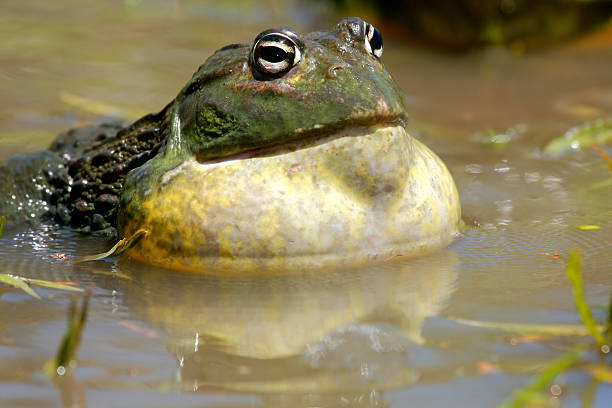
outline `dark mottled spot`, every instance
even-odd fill
[[[123,170],[123,167],[120,163],[119,165],[114,166],[104,172],[101,176],[101,181],[106,184],[111,184],[116,181],[117,181],[120,176],[121,175]]]
[[[87,181],[82,179],[81,179],[73,183],[70,193],[70,196],[73,200],[79,197],[80,197],[87,187]]]
[[[111,160],[111,157],[108,151],[104,151],[94,156],[91,160],[91,164],[94,166],[101,166],[105,164]]]
[[[157,137],[157,132],[153,130],[149,130],[140,133],[137,135],[137,139],[142,142],[146,142],[151,140]]]
[[[66,177],[63,177],[57,174],[53,174],[48,177],[48,179],[49,183],[54,187],[58,189],[62,189],[68,185],[68,181],[67,181]]]
[[[82,170],[86,163],[85,159],[81,158],[74,160],[69,164],[68,170],[68,174],[73,177],[76,176],[77,173]]]
[[[109,224],[101,214],[96,213],[92,215],[91,222],[91,227],[93,231],[101,230],[109,226]]]
[[[98,195],[105,194],[114,194],[118,192],[118,191],[113,185],[109,184],[98,184],[95,190]]]
[[[102,213],[106,213],[119,206],[120,201],[118,195],[108,194],[101,194],[95,201],[94,205],[96,210]]]

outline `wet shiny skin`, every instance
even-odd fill
[[[151,234],[128,253],[134,258],[157,265],[190,270],[281,270],[357,264],[399,256],[417,255],[448,244],[456,233],[460,219],[460,203],[452,177],[438,157],[404,130],[404,95],[376,57],[364,47],[363,20],[346,18],[330,31],[298,36],[303,52],[300,63],[281,77],[262,79],[253,70],[249,44],[227,47],[216,53],[202,66],[168,109],[170,132],[165,150],[128,176],[122,197],[120,225],[125,236],[143,228]],[[213,126],[210,116],[214,115],[221,136],[213,140],[202,134],[203,120],[209,130]]]

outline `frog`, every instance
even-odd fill
[[[235,272],[309,270],[349,266],[423,254],[448,245],[458,235],[461,222],[461,207],[454,179],[440,158],[407,131],[407,107],[405,95],[382,64],[383,39],[378,29],[358,17],[345,18],[330,30],[301,34],[288,28],[272,28],[259,33],[252,42],[224,46],[207,59],[172,101],[159,112],[147,115],[132,124],[115,121],[71,130],[58,136],[47,151],[28,157],[14,157],[2,164],[0,183],[5,198],[0,208],[12,220],[47,220],[113,239],[146,231],[147,235],[127,251],[129,258],[162,267],[201,272]]]

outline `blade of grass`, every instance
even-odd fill
[[[535,399],[537,399],[540,394],[554,379],[557,375],[565,371],[575,364],[584,352],[584,350],[578,349],[572,349],[553,361],[538,374],[526,385],[522,388],[514,392],[501,406],[501,408],[517,408],[526,406]]]
[[[56,354],[55,358],[48,361],[44,365],[43,369],[48,376],[63,375],[74,365],[72,363],[75,359],[77,350],[80,344],[82,332],[87,319],[89,300],[91,295],[91,291],[87,291],[84,296],[79,311],[74,300],[71,303],[68,314],[68,325]]]
[[[580,256],[578,250],[573,250],[570,255],[566,268],[566,274],[572,287],[575,306],[584,325],[591,335],[599,345],[600,349],[606,344],[605,340],[593,319],[589,308],[584,298],[582,277],[580,265]]]
[[[40,297],[28,284],[24,279],[10,274],[2,273],[0,276],[0,283],[8,284],[14,287],[22,290],[33,297],[40,299]]]
[[[81,292],[85,291],[82,288],[76,287],[62,283],[55,282],[37,279],[25,278],[20,278],[31,285],[34,285],[54,289],[76,292]]]
[[[581,395],[581,399],[580,397],[581,403],[580,408],[591,408],[596,390],[599,383],[597,380],[592,380],[589,384],[589,385],[584,391]]]
[[[2,237],[4,226],[5,226],[6,218],[5,216],[0,216],[0,238]]]
[[[83,289],[61,283],[37,279],[22,277],[10,274],[0,274],[0,282],[11,285],[24,291],[34,297],[40,299],[39,295],[30,287],[31,285],[54,289],[76,292],[83,292]]]
[[[538,324],[509,323],[503,322],[481,321],[457,318],[453,318],[452,320],[458,323],[474,327],[493,329],[522,334],[537,334],[555,336],[587,336],[591,334],[583,325],[560,325]],[[596,326],[600,329],[603,329],[603,326]]]
[[[87,256],[80,257],[73,260],[74,263],[79,263],[91,261],[99,260],[110,257],[119,255],[126,251],[133,246],[142,238],[148,234],[148,231],[144,230],[137,230],[133,235],[128,238],[124,238],[119,241],[109,250],[103,253]]]
[[[612,292],[611,294],[608,307],[607,326],[605,331],[609,343],[612,343]]]
[[[85,112],[92,113],[96,115],[125,117],[126,116],[136,118],[143,116],[147,112],[141,110],[124,107],[120,107],[94,100],[86,98],[67,92],[60,92],[59,95],[60,100],[70,106],[76,108]]]
[[[612,384],[612,367],[610,367],[604,363],[588,363],[583,366],[583,371],[591,375],[591,377],[599,382],[607,383],[608,384]]]

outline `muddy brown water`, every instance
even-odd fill
[[[54,355],[64,330],[71,295],[57,290],[37,289],[42,301],[10,289],[0,296],[0,407],[86,406],[95,407],[317,407],[496,406],[563,351],[589,339],[530,335],[471,326],[464,320],[546,325],[579,324],[563,268],[571,248],[581,251],[586,296],[597,320],[604,321],[612,284],[612,184],[600,184],[611,177],[601,159],[591,150],[553,159],[540,154],[541,147],[573,125],[608,115],[612,112],[612,44],[609,33],[528,55],[490,49],[462,56],[436,55],[387,40],[383,61],[409,97],[410,131],[437,152],[449,166],[459,187],[467,229],[449,248],[426,257],[358,269],[255,278],[204,276],[153,268],[122,259],[74,265],[52,258],[57,251],[72,256],[102,252],[109,243],[52,227],[6,232],[0,242],[0,271],[93,287],[90,312],[74,371],[51,383],[40,371],[44,362]],[[250,39],[269,26],[288,25],[304,31],[325,27],[337,19],[321,6],[271,1],[264,6],[242,0],[225,4],[189,1],[115,1],[89,4],[66,0],[50,3],[28,1],[0,4],[0,157],[46,148],[57,132],[96,118],[99,105],[129,118],[164,106],[205,58],[222,45]],[[573,370],[554,379],[562,391],[560,397],[544,396],[551,406],[578,407],[592,394],[592,407],[610,407],[612,386],[594,382],[583,371]],[[598,230],[580,230],[586,224],[599,226]]]

